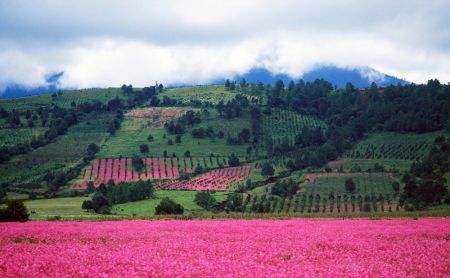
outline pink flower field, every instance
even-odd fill
[[[421,219],[417,220],[255,220],[129,221],[107,222],[48,222],[0,223],[0,277],[103,277],[107,276],[120,277],[148,276],[167,277],[181,276],[280,277],[450,277],[450,219]]]

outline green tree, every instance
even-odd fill
[[[240,166],[240,162],[238,157],[233,153],[232,153],[228,160],[228,163],[230,167],[236,167]]]
[[[143,153],[148,153],[149,151],[149,146],[146,144],[141,144],[139,148],[140,148],[140,152]]]
[[[139,156],[135,155],[132,158],[132,166],[134,170],[138,172],[142,172],[144,165],[143,161]]]
[[[166,196],[165,198],[163,198],[158,206],[157,205],[155,209],[155,213],[156,215],[167,214],[183,214],[184,212],[184,208],[182,205],[178,204]]]
[[[15,221],[24,222],[29,220],[29,215],[25,206],[22,200],[12,200],[8,202],[8,205],[6,209],[0,209],[0,222],[5,221]]]
[[[207,210],[212,210],[216,205],[216,200],[212,194],[208,191],[200,191],[196,193],[194,201],[196,204],[202,207]]]
[[[266,177],[275,175],[274,174],[274,169],[270,163],[269,162],[266,162],[262,165],[261,174],[262,175]]]
[[[345,184],[345,189],[347,193],[354,193],[356,189],[356,186],[354,182],[351,178],[347,178],[349,179],[346,179]]]
[[[236,193],[232,193],[228,195],[226,201],[226,207],[227,211],[235,211],[239,212],[243,210],[242,209],[243,199],[242,194]]]

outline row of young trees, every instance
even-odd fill
[[[443,135],[435,139],[435,141],[428,154],[420,161],[412,164],[410,171],[403,176],[402,180],[405,185],[400,200],[401,204],[404,205],[406,210],[422,209],[434,204],[440,204],[444,202],[450,205],[450,193],[448,188],[447,188],[445,175],[450,169],[450,139],[446,139]]]
[[[318,194],[295,194],[280,196],[263,194],[262,196],[256,195],[248,194],[243,202],[237,202],[241,205],[234,207],[234,211],[261,213],[303,212],[314,213],[328,213],[354,212],[380,212],[388,211],[399,210],[399,206],[394,204],[392,196],[382,194],[376,195],[372,194],[360,195],[347,195],[349,194],[337,195],[331,193],[325,196]],[[233,198],[239,200],[239,197]]]

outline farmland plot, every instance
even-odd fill
[[[239,182],[245,179],[248,175],[251,169],[251,166],[243,166],[241,167],[234,167],[222,169],[218,169],[208,172],[190,180],[160,182],[156,183],[156,187],[163,189],[188,190],[205,190],[224,191],[229,190],[231,185],[235,183]]]
[[[272,109],[271,114],[263,116],[262,127],[262,131],[265,136],[271,136],[275,144],[280,144],[283,137],[287,136],[291,144],[293,144],[295,136],[305,127],[312,128],[326,128],[326,124],[318,119],[314,117],[310,116],[302,115],[289,110]]]
[[[115,183],[126,182],[135,182],[141,180],[166,179],[173,179],[178,178],[181,172],[192,173],[195,167],[200,166],[205,169],[228,165],[224,157],[184,157],[180,158],[174,157],[151,157],[143,159],[144,167],[142,171],[138,172],[133,169],[131,158],[121,158],[94,159],[91,164],[83,170],[82,175],[81,182],[71,188],[81,189],[86,188],[88,182],[93,182],[95,186],[105,183],[112,179]],[[212,170],[213,173],[219,170]]]
[[[361,141],[352,149],[345,153],[344,158],[357,159],[387,159],[410,160],[418,160],[428,153],[429,149],[433,142],[434,138],[441,134],[439,131],[431,134],[410,134],[404,133],[384,132],[370,135],[367,139]]]

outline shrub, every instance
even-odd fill
[[[25,206],[21,200],[12,200],[8,203],[8,207],[5,209],[0,209],[0,222],[14,221],[23,222],[28,221],[29,219],[29,215]]]
[[[137,172],[141,172],[143,170],[144,166],[143,160],[138,156],[137,157],[136,155],[132,157],[132,165],[133,169],[137,171]]]
[[[82,204],[82,207],[81,208],[85,210],[89,210],[93,209],[93,205],[92,200],[84,200]]]
[[[141,144],[139,148],[140,148],[140,152],[143,153],[148,153],[149,151],[149,146],[146,144]]]
[[[396,194],[398,194],[400,189],[400,186],[399,182],[393,182],[392,184],[392,188]]]
[[[236,193],[231,193],[233,194],[229,194],[226,201],[226,207],[227,211],[242,211],[242,209],[243,199],[242,194]]]
[[[266,176],[266,177],[274,175],[274,168],[272,166],[269,162],[267,162],[262,165],[261,175]]]
[[[347,178],[349,179],[346,179],[345,184],[345,189],[347,193],[353,193],[355,191],[356,187],[354,182],[351,178]]]
[[[198,193],[197,191],[194,201],[195,203],[200,206],[207,210],[212,210],[216,205],[216,200],[209,191],[199,191]]]
[[[184,209],[182,205],[176,203],[172,200],[171,199],[166,197],[167,198],[163,198],[160,203],[155,209],[155,213],[156,215],[173,214],[182,214],[184,213]]]
[[[233,153],[232,153],[228,160],[228,163],[230,167],[238,167],[240,164],[239,158]]]

